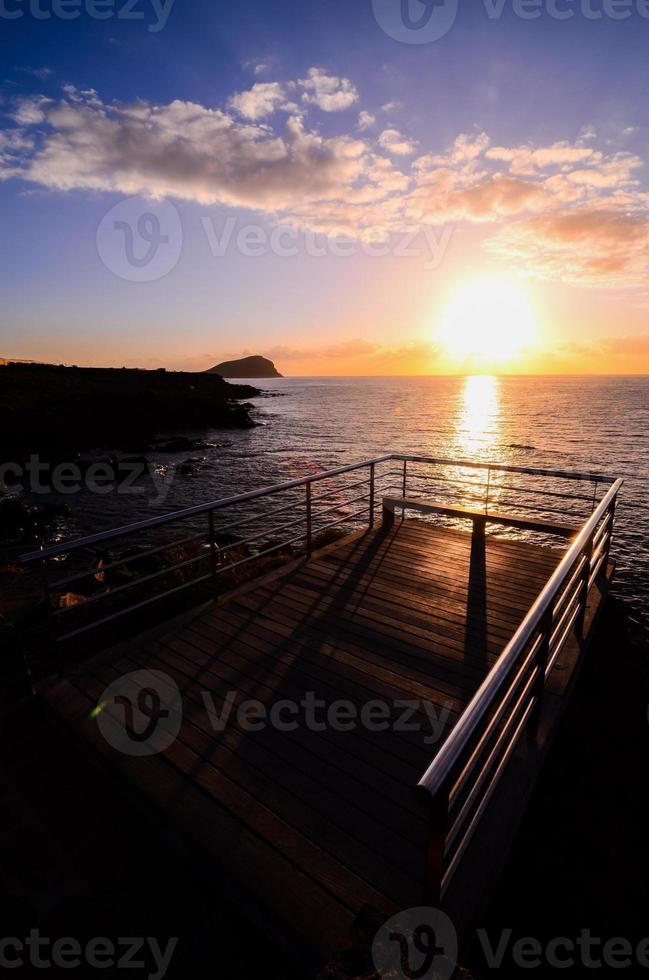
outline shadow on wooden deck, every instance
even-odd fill
[[[431,740],[431,709],[447,734],[560,560],[561,552],[490,536],[478,541],[465,534],[407,520],[386,533],[380,529],[345,540],[289,570],[253,584],[168,635],[145,637],[113,650],[42,692],[43,700],[109,774],[126,797],[139,804],[180,850],[194,858],[205,872],[266,931],[311,966],[328,960],[365,909],[384,916],[399,908],[421,904],[427,823],[411,792],[440,744]],[[93,712],[109,684],[138,669],[161,671],[181,691],[183,714],[179,735],[161,754],[144,758],[126,756],[105,741]],[[220,708],[232,692],[239,701],[298,704],[311,694],[327,708],[344,698],[359,720],[368,703],[415,703],[412,729],[371,731],[362,723],[343,731],[301,723],[286,731],[269,724],[253,732],[235,715],[222,732],[214,732],[206,709],[205,694]],[[121,709],[104,705],[122,725]]]

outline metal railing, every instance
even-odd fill
[[[571,635],[583,636],[590,591],[608,566],[617,498],[623,482],[606,475],[492,464],[391,452],[375,458],[48,547],[21,556],[25,564],[40,567],[50,626],[58,642],[66,641],[206,583],[212,594],[227,590],[241,570],[257,575],[271,556],[281,561],[311,554],[333,530],[373,528],[385,494],[407,496],[408,508],[418,496],[468,509],[473,508],[483,526],[493,504],[519,518],[529,515],[531,526],[558,524],[556,514],[575,527],[575,537],[547,584],[454,727],[416,789],[431,813],[426,869],[427,899],[440,902],[524,729],[534,732],[547,678]],[[64,563],[67,574],[52,580],[50,570]],[[71,586],[80,591],[73,603],[65,602]],[[133,540],[140,538],[144,548],[133,553]],[[178,526],[186,529],[180,536],[169,536]],[[280,507],[268,505],[281,496]],[[154,539],[162,531],[166,540]]]
[[[430,828],[426,868],[428,899],[436,904],[441,901],[498,784],[499,779],[524,730],[534,733],[548,677],[571,635],[583,638],[590,590],[607,567],[613,529],[616,503],[623,481],[600,478],[600,482],[612,484],[583,526],[525,618],[467,707],[419,783],[418,792],[429,808]]]
[[[388,452],[378,457],[178,511],[30,552],[20,558],[26,565],[39,568],[50,632],[57,643],[72,639],[201,586],[211,595],[220,593],[276,563],[312,553],[330,534],[375,526],[377,509],[386,493],[435,496],[487,510],[496,499],[513,514],[557,515],[581,523],[596,505],[598,488],[605,487],[612,481],[605,475],[502,465]],[[574,481],[593,485],[592,493],[573,492]],[[52,569],[66,573],[53,578]]]

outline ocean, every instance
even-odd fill
[[[124,493],[98,497],[84,491],[66,499],[70,513],[58,526],[57,538],[92,532],[350,463],[390,451],[469,459],[522,466],[601,472],[626,479],[617,515],[613,553],[618,565],[616,591],[639,608],[649,611],[649,509],[645,498],[649,466],[649,377],[450,377],[346,378],[286,378],[251,382],[265,392],[253,401],[256,426],[250,430],[196,432],[210,445],[197,451],[174,454],[148,454],[155,468],[154,492],[149,481]],[[177,473],[177,465],[192,457],[186,474]]]

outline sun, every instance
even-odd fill
[[[438,335],[448,354],[458,358],[474,357],[480,360],[495,362],[505,362],[514,359],[535,340],[536,332],[535,318],[528,296],[521,287],[508,281],[491,278],[479,278],[463,284],[452,297],[441,318]]]

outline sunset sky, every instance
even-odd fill
[[[647,168],[649,4],[640,0],[463,0],[429,3],[402,0],[255,0],[228,4],[206,0],[146,0],[97,3],[104,19],[97,19],[91,0],[67,0],[55,15],[57,0],[2,0],[1,6],[0,175],[1,241],[0,356],[74,363],[202,370],[223,359],[256,352],[272,357],[283,374],[416,374],[497,371],[520,373],[649,373],[649,175]]]

